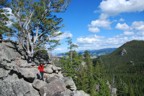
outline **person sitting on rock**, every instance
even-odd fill
[[[44,80],[43,75],[44,77],[44,64],[40,64],[38,67],[38,69],[40,73],[41,77],[40,76],[40,80]]]

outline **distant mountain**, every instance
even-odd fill
[[[123,45],[122,46],[118,48],[110,54],[105,56],[101,56],[101,58],[103,62],[103,63],[112,65],[113,67],[115,66],[124,65],[129,63],[133,63],[132,62],[136,64],[139,64],[144,63],[144,41],[140,41],[134,40],[129,42],[128,42]]]
[[[128,42],[123,45],[115,50],[115,51],[108,55],[102,56],[101,56],[98,58],[105,67],[105,71],[104,69],[106,75],[114,86],[118,89],[117,94],[118,92],[118,96],[144,96],[144,86],[141,85],[144,85],[144,50],[144,41],[133,40],[133,41]]]
[[[91,56],[99,56],[108,54],[112,53],[115,49],[116,51],[116,48],[104,48],[106,49],[93,50],[87,50],[90,52]],[[65,53],[59,53],[61,54],[57,54],[57,56],[65,56]],[[83,54],[85,52],[83,51],[78,51],[79,54]]]
[[[104,48],[106,49],[93,50],[87,50],[90,52],[91,56],[99,56],[109,54],[113,52],[113,51],[117,49],[115,48]],[[83,54],[85,52],[83,51],[79,51],[79,54]]]

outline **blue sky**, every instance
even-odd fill
[[[64,18],[63,19],[63,24],[66,26],[60,30],[65,33],[60,37],[61,39],[61,45],[56,48],[54,52],[56,53],[59,52],[63,52],[67,51],[67,45],[65,41],[66,39],[64,38],[68,37],[72,37],[74,43],[76,44],[80,47],[76,50],[89,50],[107,48],[116,48],[129,41],[134,40],[144,40],[144,0],[71,0],[71,2],[65,13],[62,13],[57,16]]]
[[[56,48],[53,52],[54,53],[59,53],[68,51],[67,48],[66,37],[71,37],[73,41],[73,43],[78,45],[79,46],[77,50],[95,50],[105,48],[116,48],[129,41],[134,40],[144,40],[144,0],[71,0],[71,2],[65,12],[57,14],[57,16],[63,18],[63,23],[65,26],[59,31],[64,33],[62,35],[56,38],[61,40],[60,41],[61,45]],[[9,14],[12,14],[12,11],[7,8],[7,10],[9,10]],[[14,18],[13,16],[9,17],[10,18]],[[11,25],[11,23],[8,24]]]

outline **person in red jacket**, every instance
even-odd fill
[[[38,67],[39,73],[40,71],[41,78],[39,79],[44,80],[43,78],[44,72],[44,64],[40,64]]]

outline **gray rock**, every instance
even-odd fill
[[[1,60],[4,60],[9,61],[9,62],[17,57],[20,57],[21,56],[16,50],[13,44],[9,42],[5,43],[0,43],[0,56]]]
[[[47,85],[47,83],[41,80],[35,79],[33,83],[32,82],[33,87],[37,89],[38,90],[40,90],[40,88]]]
[[[37,75],[39,72],[37,68],[25,68],[15,67],[14,70],[15,71],[18,73],[20,73],[24,78],[29,79],[33,79],[37,78]]]
[[[55,80],[53,81],[47,85],[42,87],[41,89],[40,87],[40,92],[41,96],[56,96],[56,94],[60,93],[66,90],[65,85],[64,87],[64,82],[61,80]]]
[[[74,92],[70,90],[66,90],[66,91],[60,93],[59,96],[73,96],[74,94]]]
[[[76,86],[72,78],[70,77],[64,77],[64,82],[66,86],[66,88],[67,88],[73,91],[77,90]]]
[[[57,79],[60,79],[56,76],[52,76],[54,77],[46,78],[46,82],[49,83]]]
[[[111,90],[112,92],[111,91],[111,96],[117,96],[117,88],[112,88]]]
[[[2,78],[8,76],[9,71],[2,68],[0,68],[0,78]]]
[[[52,74],[53,72],[52,68],[48,66],[45,68],[45,72],[49,74]]]
[[[40,96],[38,92],[38,91],[35,90],[30,84],[26,82],[22,79],[19,80],[11,82],[0,81],[0,96]]]
[[[125,56],[123,55],[127,54],[127,51],[124,47],[121,52],[121,56]]]
[[[11,83],[5,82],[0,80],[0,96],[16,96],[16,95],[13,91],[12,86],[11,88]]]
[[[73,96],[90,96],[90,95],[81,90],[79,91],[75,91]]]
[[[14,82],[20,79],[19,78],[16,74],[10,74],[12,75],[8,75],[3,81],[10,82]]]

